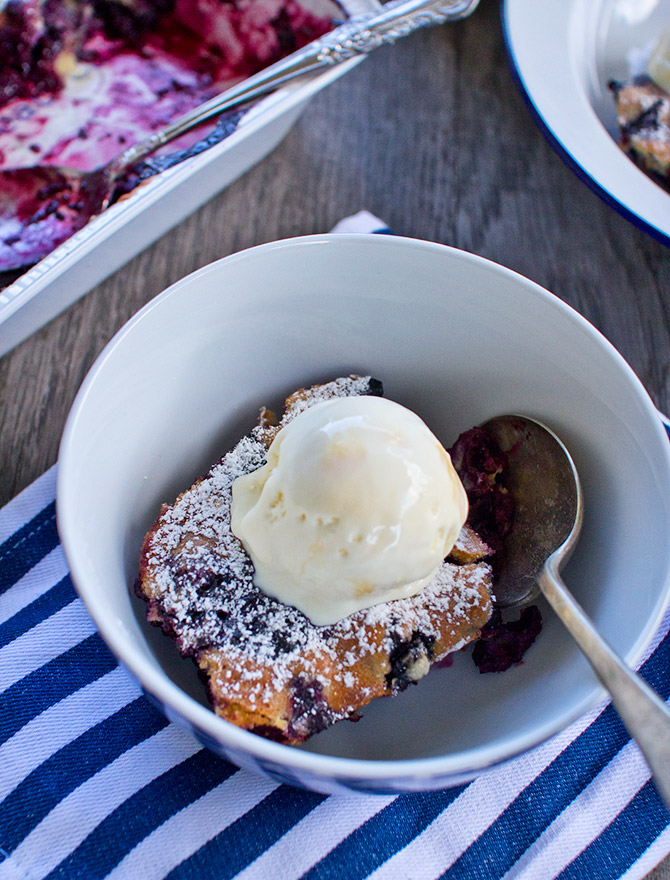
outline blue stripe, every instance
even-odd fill
[[[670,817],[652,783],[648,781],[639,791],[626,807],[613,821],[559,876],[556,880],[581,880],[588,877],[596,877],[600,880],[617,880],[644,852],[670,823]]]
[[[98,634],[94,633],[63,654],[16,682],[0,695],[0,744],[4,742],[30,720],[57,702],[115,668],[117,663]]]
[[[61,581],[15,614],[4,623],[0,625],[0,646],[8,644],[77,598],[69,576],[67,574]]]
[[[670,631],[661,641],[654,651],[641,667],[639,672],[649,685],[666,699],[670,696],[670,676],[667,675],[670,668]]]
[[[345,877],[349,880],[358,880],[367,876],[394,855],[409,844],[431,824],[468,786],[463,785],[445,791],[428,793],[424,795],[402,795],[358,828],[302,876],[301,880],[338,880]]]
[[[11,587],[45,556],[58,545],[59,541],[56,524],[55,502],[51,502],[29,522],[17,531],[0,546],[0,595]]]
[[[70,742],[52,755],[23,779],[16,789],[7,796],[0,806],[0,838],[5,849],[13,851],[19,844],[59,802],[85,781],[138,743],[150,737],[167,725],[167,719],[156,710],[141,696]]]
[[[236,767],[203,749],[155,779],[133,795],[106,817],[86,839],[48,876],[47,880],[62,878],[69,880],[91,880],[104,877],[142,840],[172,816],[195,801],[220,784],[237,771]]]
[[[504,875],[539,836],[607,764],[630,739],[623,725],[611,705],[581,734],[537,777],[528,785],[486,831],[447,870],[441,878],[467,877],[472,880],[494,880]],[[670,634],[664,639],[642,668],[645,679],[666,698],[670,685],[666,675],[670,663]]]
[[[259,804],[207,843],[168,874],[166,880],[200,880],[206,877],[216,876],[216,880],[229,880],[258,857],[324,800],[326,796],[296,789],[283,785],[276,789]],[[216,874],[212,875],[212,866],[216,866]]]

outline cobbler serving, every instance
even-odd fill
[[[381,527],[343,539],[338,533],[337,516],[323,514],[299,563],[280,583],[291,588],[291,577],[312,579],[317,591],[325,580],[326,606],[299,608],[270,594],[256,576],[271,564],[282,565],[281,550],[263,558],[264,540],[247,552],[248,530],[240,540],[233,505],[235,483],[250,478],[259,492],[270,483],[277,455],[275,443],[288,447],[288,429],[339,400],[360,397],[362,401],[382,397],[382,384],[370,377],[351,376],[296,391],[287,400],[280,420],[264,409],[258,425],[171,506],[165,505],[143,543],[136,592],[146,601],[148,620],[176,640],[178,651],[196,662],[216,714],[246,729],[284,743],[298,744],[342,718],[356,719],[360,710],[375,697],[398,694],[455,651],[483,637],[495,652],[487,651],[481,671],[499,670],[520,661],[523,650],[534,638],[524,622],[517,622],[517,631],[493,617],[493,565],[496,549],[510,525],[513,510],[502,483],[505,457],[478,429],[460,436],[452,451],[454,466],[459,470],[471,505],[469,522],[459,521],[455,543],[437,523],[429,543],[437,554],[435,571],[416,571],[422,580],[407,587],[404,576],[393,586],[393,599],[379,593],[366,605],[366,592],[374,592],[374,566],[342,593],[344,603],[332,610],[330,599],[339,586],[327,577],[329,568],[344,580],[349,577],[348,561],[361,543],[384,552],[394,544]],[[328,452],[338,469],[342,458],[358,463],[362,441],[355,433],[344,440],[330,429]],[[271,525],[290,513],[289,481],[273,487],[261,521]],[[324,552],[347,557],[330,566],[322,564]],[[360,415],[353,411],[344,420],[355,425]],[[429,517],[438,506],[431,500]],[[382,575],[385,589],[391,575]],[[303,511],[296,519],[309,519]]]

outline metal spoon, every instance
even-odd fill
[[[567,588],[560,575],[561,568],[576,544],[583,521],[583,502],[579,477],[571,456],[559,438],[545,426],[530,418],[514,415],[502,415],[481,425],[492,435],[508,458],[507,486],[515,501],[514,524],[504,544],[500,575],[495,584],[496,602],[502,607],[524,604],[542,592],[577,643],[603,685],[610,693],[614,707],[650,765],[656,787],[670,810],[670,711],[658,695],[620,659],[594,627]]]
[[[131,147],[104,166],[92,172],[57,166],[0,170],[0,271],[15,269],[32,264],[55,248],[108,206],[120,179],[137,163],[160,147],[216,116],[249,103],[300,77],[311,75],[355,57],[367,54],[380,46],[391,43],[421,27],[436,25],[462,18],[473,11],[480,0],[392,0],[379,11],[352,18],[329,33],[190,111],[141,142]]]

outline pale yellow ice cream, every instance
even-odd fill
[[[319,402],[299,415],[279,431],[268,452],[267,463],[255,472],[238,478],[233,485],[232,528],[254,563],[256,584],[268,594],[301,610],[317,625],[330,624],[362,608],[413,595],[430,582],[453,545],[467,515],[467,498],[447,452],[420,418],[406,408],[381,397],[358,396]]]

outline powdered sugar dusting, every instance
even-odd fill
[[[365,395],[373,393],[371,389],[371,377],[350,376],[339,378],[325,384],[313,386],[305,391],[297,392],[289,397],[285,412],[280,423],[282,427],[302,412],[317,403],[335,398]]]

